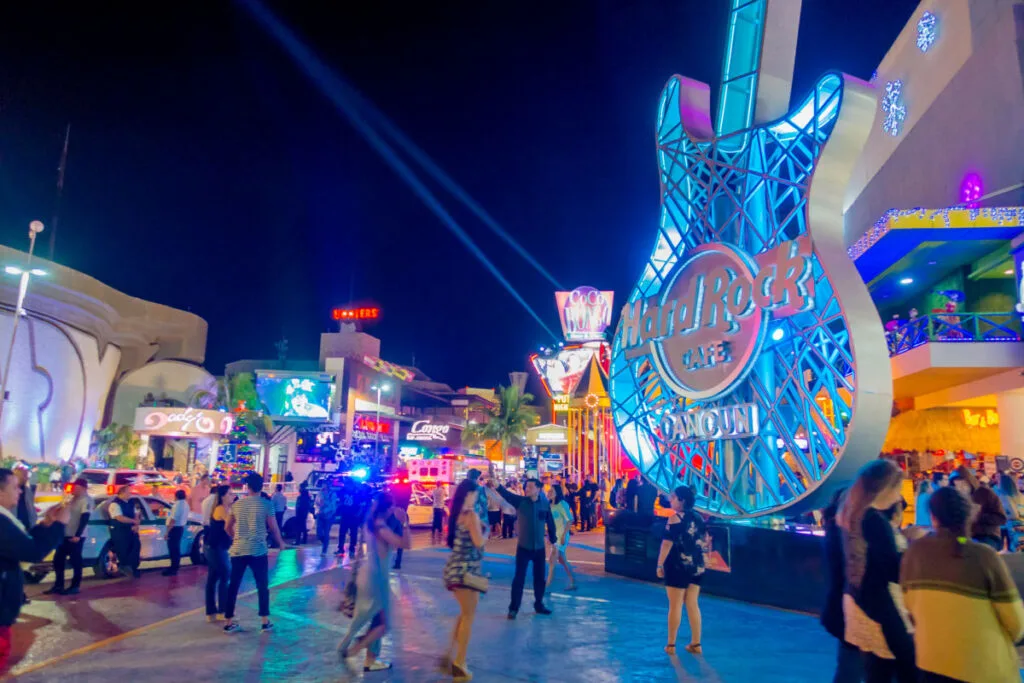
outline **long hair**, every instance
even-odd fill
[[[224,497],[230,493],[231,489],[229,485],[220,485],[215,488],[215,494],[214,509],[219,506],[223,505]]]
[[[902,478],[902,473],[898,466],[888,460],[876,459],[863,466],[859,471],[856,479],[844,496],[837,515],[837,524],[848,532],[854,530],[863,518],[864,514],[881,493],[897,485]]]
[[[554,504],[560,504],[564,499],[564,495],[563,490],[561,484],[555,484],[552,488],[553,495],[554,499]]]
[[[971,501],[954,487],[943,487],[932,495],[929,501],[929,510],[939,528],[951,532],[955,540],[953,547],[953,555],[958,557],[963,555],[963,548],[974,513],[974,507]]]
[[[998,492],[1004,495],[1012,501],[1016,499],[1020,494],[1012,477],[1006,473],[1002,473],[999,478],[998,485]]]
[[[393,497],[387,491],[381,491],[375,498],[371,505],[367,515],[365,524],[370,533],[375,533],[377,522],[384,518],[385,513],[394,505]]]
[[[477,483],[467,478],[462,481],[457,487],[453,497],[449,519],[446,541],[449,548],[454,548],[455,533],[457,528],[459,517],[465,505],[466,499],[470,493],[477,492],[480,487]]]

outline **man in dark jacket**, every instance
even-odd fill
[[[533,567],[534,600],[535,612],[544,615],[551,614],[551,610],[542,603],[546,584],[546,558],[545,535],[552,545],[556,542],[555,527],[548,499],[540,495],[542,484],[537,478],[530,478],[525,485],[525,496],[519,496],[509,491],[504,486],[498,487],[498,492],[506,501],[517,509],[519,531],[515,562],[515,573],[513,581],[508,616],[510,620],[516,618],[521,604],[527,566],[532,562]]]
[[[62,541],[69,512],[63,505],[54,506],[47,510],[42,522],[29,529],[25,528],[14,514],[21,496],[21,488],[12,470],[0,468],[0,597],[0,672],[0,676],[6,672],[11,650],[11,627],[17,619],[22,605],[23,587],[23,577],[20,562],[40,562]]]

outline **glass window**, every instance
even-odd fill
[[[165,519],[168,515],[171,507],[168,503],[156,498],[146,498],[145,501],[149,508],[151,518],[156,519]]]
[[[79,477],[84,478],[91,485],[106,485],[109,475],[105,472],[89,472],[87,471],[80,474]]]

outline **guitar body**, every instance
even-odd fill
[[[657,146],[663,210],[652,254],[625,304],[612,346],[610,381],[613,414],[624,448],[641,472],[665,492],[685,483],[695,491],[698,509],[720,517],[741,518],[823,506],[838,487],[847,485],[859,467],[878,456],[888,427],[892,400],[891,368],[881,322],[867,289],[845,251],[843,236],[843,197],[853,167],[874,118],[875,99],[867,85],[839,74],[826,74],[802,103],[781,119],[722,135],[712,129],[707,86],[675,75],[664,88],[658,111]]]

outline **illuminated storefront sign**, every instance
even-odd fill
[[[623,449],[645,477],[667,492],[684,483],[695,490],[697,509],[724,518],[741,518],[820,507],[882,448],[891,414],[892,378],[884,334],[876,309],[844,246],[842,200],[857,157],[872,124],[876,100],[861,84],[836,73],[826,74],[788,114],[782,108],[790,99],[788,74],[776,73],[763,81],[758,68],[767,26],[795,26],[800,3],[731,1],[723,83],[715,116],[708,109],[707,86],[676,76],[664,88],[658,109],[657,159],[662,196],[660,221],[652,227],[651,254],[625,304],[612,344],[609,384],[612,414]],[[772,59],[795,57],[795,41],[773,33]]]
[[[353,428],[357,430],[373,434],[377,434],[386,435],[391,434],[392,427],[390,422],[386,421],[378,421],[372,418],[364,416],[355,416],[353,424]]]
[[[575,346],[561,349],[553,356],[542,356],[536,355],[532,357],[532,362],[537,372],[543,380],[549,392],[553,395],[569,395],[574,392],[596,351],[594,347],[584,346]]]
[[[665,438],[673,443],[698,440],[728,439],[755,436],[759,430],[757,405],[749,404],[703,409],[678,413],[668,413],[663,416],[661,430]]]
[[[447,424],[435,424],[428,420],[415,421],[406,437],[410,441],[447,441],[451,425]]]
[[[727,244],[709,244],[698,247],[678,266],[661,293],[625,305],[619,330],[626,355],[648,355],[676,392],[694,400],[711,398],[728,392],[748,373],[750,363],[760,348],[769,317],[765,313],[770,310],[776,320],[808,310],[814,303],[814,284],[810,276],[811,260],[809,239],[789,241],[753,259]]]
[[[984,411],[975,412],[966,408],[962,411],[964,422],[968,427],[975,427],[986,428],[999,425],[999,416],[997,411],[992,409],[987,409]]]
[[[604,339],[605,330],[610,326],[614,292],[608,291],[600,291],[590,286],[581,286],[569,292],[560,291],[555,293],[556,303],[560,318],[565,339],[569,341],[591,341]]]
[[[235,420],[231,414],[218,411],[202,410],[191,408],[137,408],[135,416],[134,429],[139,432],[145,432],[151,435],[165,434],[170,435],[220,436],[231,434]]]
[[[566,412],[569,410],[570,396],[562,394],[557,394],[552,397],[554,412]]]
[[[380,316],[380,311],[379,307],[359,307],[357,308],[334,308],[332,311],[332,319],[336,321],[377,320]]]

